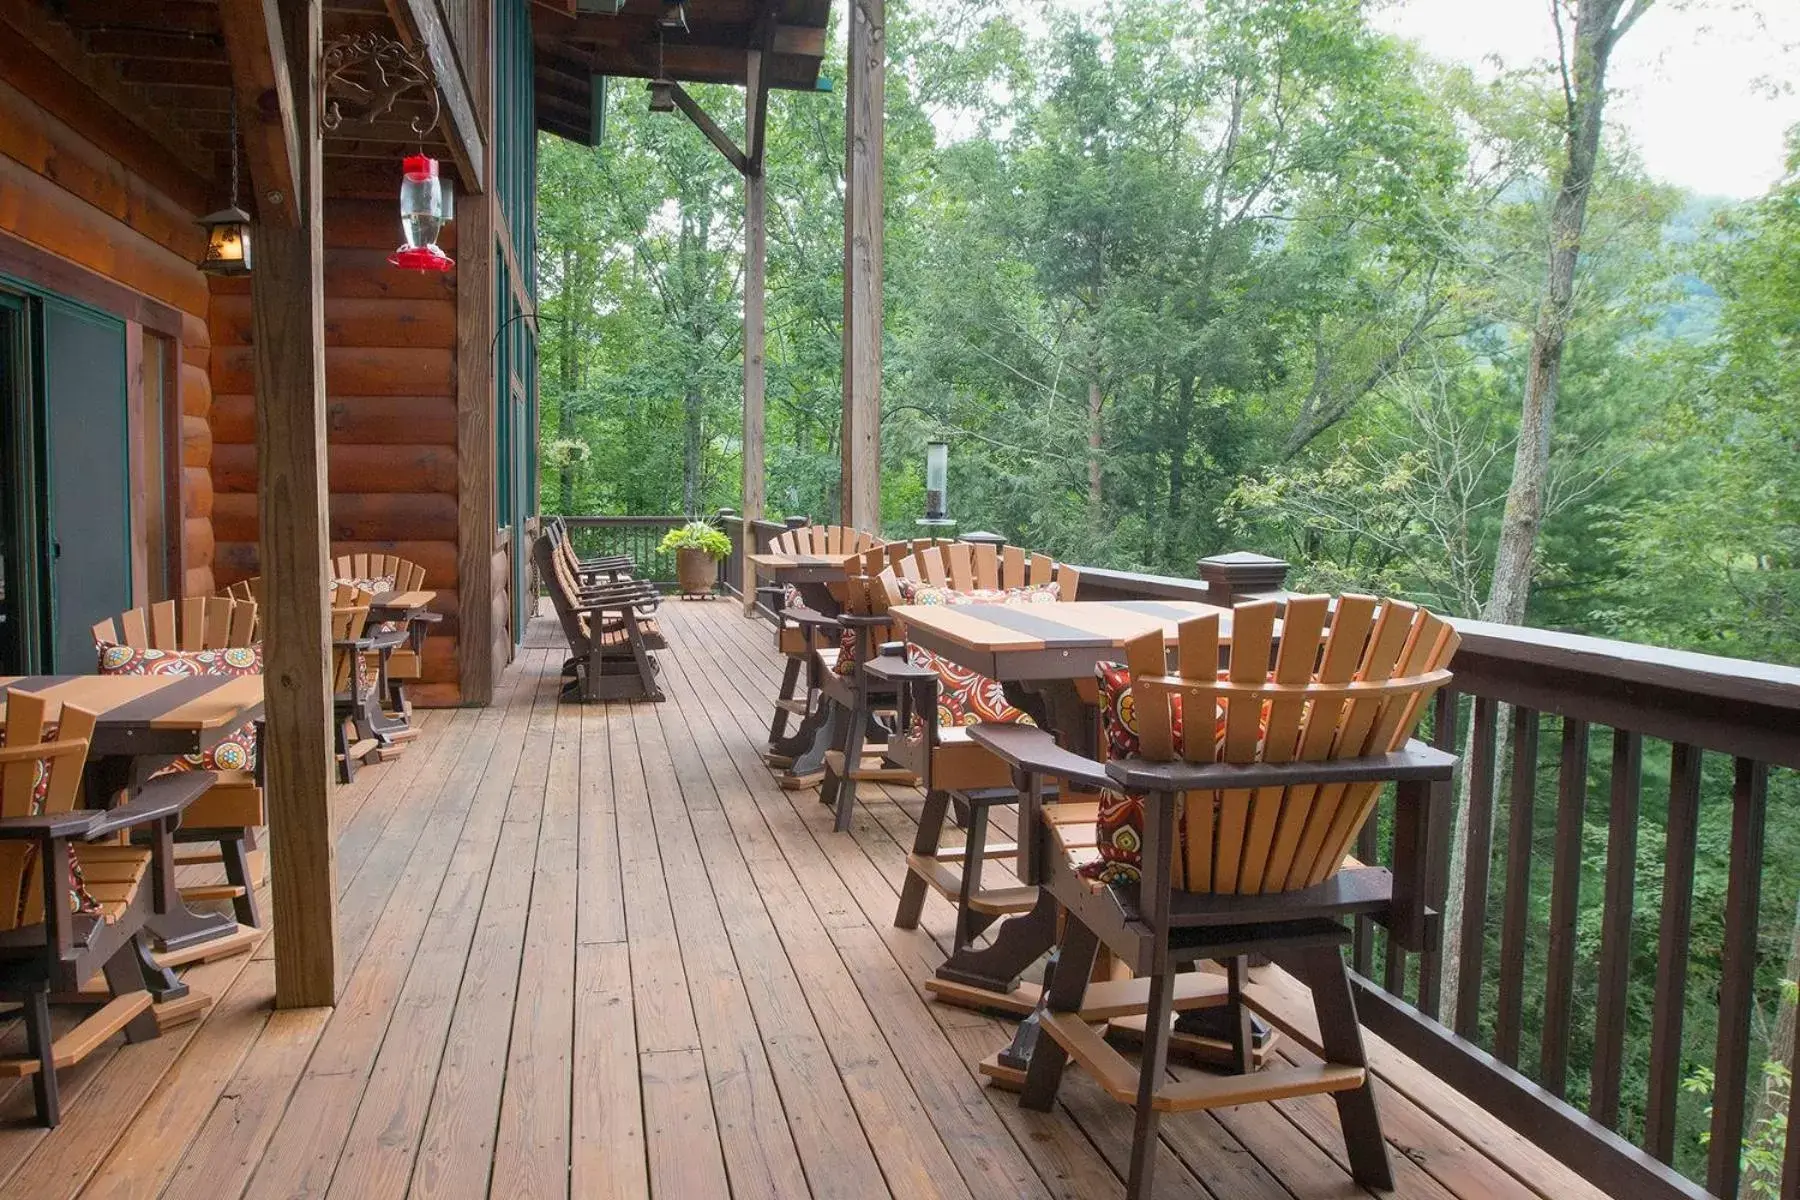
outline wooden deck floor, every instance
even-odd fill
[[[947,945],[950,907],[934,900],[919,932],[890,927],[920,797],[903,789],[873,791],[851,834],[836,835],[814,792],[783,793],[758,758],[778,671],[767,626],[742,619],[734,603],[665,604],[664,705],[559,706],[559,650],[527,647],[490,708],[434,714],[408,754],[337,792],[344,990],[335,1010],[273,1012],[270,951],[191,968],[188,980],[219,998],[209,1018],[138,1046],[111,1045],[65,1075],[65,1123],[52,1133],[31,1125],[29,1087],[0,1088],[0,1198],[229,1197],[768,1197],[1111,1197],[1119,1194],[1131,1116],[1072,1069],[1059,1112],[1035,1115],[980,1085],[972,1064],[1005,1041],[1009,1024],[925,1001],[919,989]],[[1383,1115],[1404,1197],[1578,1197],[1598,1194],[1405,1060],[1376,1045]],[[1356,1195],[1326,1098],[1166,1119],[1158,1195],[1272,1198]]]

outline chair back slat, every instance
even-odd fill
[[[120,618],[119,625],[124,644],[136,648],[145,648],[149,646],[147,624],[143,610],[135,609],[126,613]]]
[[[1026,557],[1022,547],[1009,545],[1004,548],[1002,556],[1001,577],[1001,586],[1007,589],[1015,589],[1027,586]]]
[[[955,542],[944,548],[943,555],[951,587],[963,591],[972,590],[976,585],[971,561],[970,548],[966,543]]]
[[[1072,601],[1077,599],[1081,580],[1081,574],[1078,568],[1065,563],[1055,566],[1055,580],[1059,587],[1059,598],[1064,601]]]
[[[247,647],[255,644],[257,607],[253,601],[230,596],[194,597],[160,602],[147,609],[136,609],[93,625],[93,634],[99,642],[127,645],[134,648],[173,651],[195,651]]]
[[[0,748],[0,816],[17,817],[34,813],[57,814],[74,810],[81,797],[81,781],[89,744],[97,719],[94,712],[65,704],[53,716],[51,703],[41,696],[15,691],[6,694],[5,746]],[[42,856],[33,844],[9,841],[0,847],[0,932],[37,924],[44,920],[45,887]],[[45,764],[48,776],[42,809],[36,807],[35,786],[39,763]]]
[[[1220,671],[1217,616],[1193,619],[1181,625],[1177,675],[1168,675],[1161,633],[1149,633],[1126,646],[1142,757],[1155,762],[1175,759],[1171,697],[1182,697],[1184,735],[1179,754],[1188,761],[1246,763],[1359,758],[1399,749],[1412,734],[1427,698],[1450,678],[1445,666],[1456,650],[1457,636],[1445,620],[1404,602],[1345,595],[1332,615],[1326,596],[1289,597],[1271,668],[1277,606],[1269,601],[1236,607],[1226,668]],[[1321,883],[1336,872],[1379,798],[1379,784],[1296,786],[1190,793],[1182,799],[1182,834],[1171,849],[1173,886],[1195,892],[1251,894],[1292,890]]]
[[[209,637],[214,635],[208,617],[210,603],[221,603],[216,597],[190,596],[182,600],[180,606],[180,636],[178,640],[178,648],[185,651],[206,649]]]
[[[149,626],[150,646],[159,649],[174,649],[179,648],[176,632],[176,603],[172,600],[164,600],[150,606],[149,615]]]
[[[1042,586],[1055,580],[1055,563],[1049,556],[1039,553],[1030,555],[1028,586]]]
[[[969,546],[973,562],[975,587],[983,589],[992,590],[1000,588],[999,562],[997,550],[992,545],[981,544]]]

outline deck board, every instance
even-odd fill
[[[1073,1070],[1052,1113],[1032,1113],[984,1086],[973,1065],[1010,1036],[1009,1022],[931,1002],[921,986],[948,947],[954,911],[933,892],[916,931],[891,926],[922,799],[913,788],[865,784],[852,830],[838,835],[815,791],[783,791],[760,759],[780,666],[769,629],[726,601],[664,604],[663,705],[557,703],[562,650],[539,621],[487,709],[434,713],[406,754],[336,791],[345,993],[337,1009],[272,1013],[271,940],[251,956],[189,969],[219,999],[206,1020],[139,1047],[112,1043],[65,1077],[66,1124],[53,1134],[31,1126],[29,1088],[0,1089],[0,1199],[304,1196],[397,1200],[401,1197],[926,1197],[1083,1200],[1120,1195],[1132,1115]],[[1365,1195],[1347,1176],[1331,1101],[1317,1097],[1164,1119],[1158,1196],[1264,1199]],[[1375,1041],[1372,1046],[1401,1197],[1597,1196],[1529,1144]]]

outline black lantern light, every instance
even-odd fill
[[[207,230],[207,247],[198,268],[207,274],[225,277],[248,275],[251,269],[250,216],[238,206],[239,164],[237,109],[233,95],[230,113],[231,158],[230,163],[230,201],[227,207],[200,218],[197,223]]]

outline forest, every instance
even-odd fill
[[[1248,548],[1288,559],[1291,587],[1404,596],[1450,613],[1800,665],[1800,129],[1790,136],[1787,174],[1763,197],[1733,202],[1660,185],[1605,116],[1604,58],[1651,0],[1555,0],[1546,11],[1567,16],[1564,62],[1478,75],[1374,29],[1359,0],[1148,0],[1073,13],[978,0],[887,4],[882,513],[897,537],[923,514],[924,443],[950,442],[950,510],[958,521],[1074,562],[1192,577],[1198,556]],[[740,177],[690,123],[647,111],[639,81],[613,81],[606,139],[591,151],[546,136],[539,150],[542,511],[571,514],[702,514],[738,503],[743,203]],[[843,101],[830,94],[775,93],[768,123],[768,495],[771,514],[836,515],[841,384]],[[1780,1154],[1800,957],[1800,783],[1783,770],[1771,776],[1756,1040],[1774,1068],[1755,1082],[1753,1155]],[[1696,1083],[1683,1108],[1676,1164],[1701,1171],[1729,829],[1730,761],[1707,761],[1684,1068]],[[1669,751],[1646,744],[1623,1135],[1636,1137],[1648,1035]],[[1595,734],[1582,883],[1582,988],[1591,993],[1605,842],[1608,744]],[[1533,905],[1545,907],[1557,763],[1541,761]],[[699,101],[731,127],[742,93],[695,87]],[[1578,1032],[1568,1094],[1581,1103],[1591,1045]],[[1751,1161],[1747,1192],[1771,1188],[1770,1164]]]

